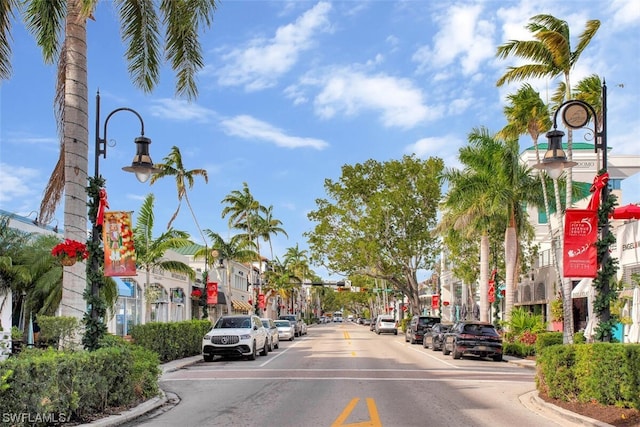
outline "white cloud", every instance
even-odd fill
[[[157,117],[160,117],[176,121],[185,121],[210,122],[217,114],[213,111],[187,101],[167,98],[163,98],[154,101],[154,105],[150,107],[151,114]]]
[[[328,31],[330,27],[328,20],[328,15],[332,7],[330,3],[320,2],[302,15],[293,23],[278,28],[274,36],[270,39],[258,38],[251,40],[243,47],[233,49],[223,55],[223,59],[228,64],[221,68],[218,73],[218,83],[223,86],[233,86],[244,85],[247,91],[255,91],[270,87],[276,84],[278,78],[286,73],[297,63],[300,53],[309,49],[313,46],[313,40],[316,32]]]
[[[250,140],[260,140],[272,143],[278,147],[293,148],[311,147],[318,150],[322,150],[328,146],[327,142],[317,139],[291,136],[284,133],[284,131],[269,124],[247,115],[241,115],[228,119],[222,120],[220,124],[227,134]]]
[[[33,182],[35,178],[39,177],[39,171],[35,169],[22,167],[18,167],[4,163],[0,163],[0,202],[7,202],[22,198],[33,197],[37,195],[37,191],[29,187],[29,183]]]
[[[340,69],[330,73],[325,73],[323,78],[315,80],[308,79],[307,82],[313,82],[322,86],[321,92],[315,97],[314,104],[317,114],[324,118],[331,118],[337,114],[343,114],[349,116],[355,116],[365,111],[374,111],[380,113],[382,124],[386,127],[394,127],[409,128],[428,121],[441,117],[442,112],[440,108],[429,107],[425,104],[422,92],[408,79],[401,79],[382,74],[371,76],[360,72],[347,69]]]
[[[416,51],[412,59],[417,62],[419,72],[447,67],[453,65],[458,61],[463,75],[470,75],[476,72],[485,60],[495,55],[495,43],[493,39],[495,28],[493,23],[479,18],[482,12],[482,5],[453,6],[446,10],[446,14],[437,16],[436,21],[440,26],[440,30],[435,34],[433,46],[423,46]]]

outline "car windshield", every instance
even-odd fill
[[[434,325],[432,324],[438,323],[437,319],[429,318],[420,318],[419,320],[419,324],[423,326]]]
[[[472,324],[468,324],[464,326],[464,332],[470,334],[479,335],[498,336],[497,332],[493,326],[486,325]]]
[[[223,318],[219,319],[214,328],[216,329],[237,328],[242,328],[251,329],[251,319],[248,317],[233,317],[231,318]]]
[[[290,327],[291,325],[291,323],[287,320],[276,320],[275,322],[276,326],[281,327]]]
[[[269,321],[267,320],[262,320],[262,323],[265,328],[269,328],[271,327]]]

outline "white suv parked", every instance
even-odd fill
[[[266,331],[259,317],[252,315],[230,315],[232,316],[221,316],[211,330],[203,337],[202,348],[202,354],[205,362],[209,362],[213,360],[214,356],[247,356],[251,360],[255,360],[256,356],[259,350],[261,355],[267,355],[269,348],[269,344]]]

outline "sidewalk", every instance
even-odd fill
[[[546,418],[554,421],[566,426],[584,426],[605,427],[611,425],[570,412],[564,409],[548,403],[538,397],[538,393],[535,390],[519,397],[519,399],[524,406]],[[131,409],[120,414],[110,416],[84,425],[94,427],[106,427],[117,426],[133,420],[150,412],[159,408],[168,402],[168,398],[161,389],[161,396],[149,400]],[[169,362],[161,365],[162,375],[182,369],[198,362],[203,359],[201,355],[190,357]],[[508,356],[504,356],[503,360],[511,364],[517,365],[527,369],[535,370],[536,365],[535,361]]]

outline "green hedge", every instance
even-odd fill
[[[103,413],[107,408],[131,406],[159,394],[158,379],[160,375],[159,362],[156,354],[137,346],[124,345],[102,348],[93,352],[62,352],[51,349],[45,350],[24,350],[19,357],[11,358],[0,364],[0,405],[4,417],[18,417],[7,421],[12,425],[51,425],[72,422],[82,422],[91,420],[94,414]],[[20,418],[20,414],[29,414],[28,418]]]
[[[156,322],[133,326],[130,332],[134,343],[157,353],[161,362],[165,363],[170,361],[201,354],[202,339],[205,334],[211,329],[212,325],[209,320],[191,320],[179,322],[165,323]]]
[[[595,343],[591,344],[555,345],[543,348],[537,356],[537,365],[536,384],[540,393],[566,401],[588,402],[595,401],[604,405],[640,408],[640,344]]]

